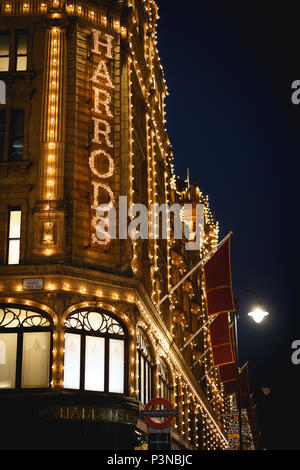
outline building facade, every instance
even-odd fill
[[[172,147],[165,128],[165,99],[168,93],[156,45],[158,9],[154,0],[45,1],[35,0],[22,1],[9,0],[0,2],[0,369],[1,409],[6,431],[1,444],[4,448],[63,448],[132,449],[147,445],[147,426],[138,413],[152,397],[165,397],[179,412],[172,426],[172,449],[227,449],[228,445],[224,389],[213,361],[205,299],[205,288],[202,269],[195,271],[175,292],[159,305],[160,301],[185,274],[218,244],[218,226],[207,199],[196,183],[190,184],[175,177]],[[159,237],[158,224],[151,224],[151,205],[176,204],[204,205],[204,243],[200,250],[186,250],[187,238],[175,239],[172,217],[167,220],[167,238]],[[126,237],[126,228],[134,219],[134,214],[126,209],[134,204],[142,204],[148,208],[149,235],[147,239]],[[99,225],[112,223],[96,209],[101,205],[106,211],[116,208],[116,238],[105,229],[99,237]]]

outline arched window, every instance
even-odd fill
[[[161,359],[158,365],[158,377],[159,385],[160,397],[164,398],[170,401],[171,395],[170,379],[169,372],[167,366],[163,360]]]
[[[16,389],[49,388],[51,379],[51,365],[52,337],[53,323],[51,317],[35,308],[18,305],[8,304],[0,304],[0,389]]]
[[[127,386],[127,375],[125,366],[127,362],[127,333],[124,327],[119,320],[107,313],[90,308],[83,310],[79,310],[70,314],[65,321],[65,346],[64,369],[64,388],[89,391],[116,393],[125,393]]]
[[[141,331],[137,331],[137,362],[136,360],[137,368],[137,384],[139,401],[144,404],[145,404],[151,399],[152,395],[152,369],[151,354],[149,345],[147,340]]]

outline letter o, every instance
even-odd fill
[[[112,176],[114,172],[114,162],[112,158],[109,154],[104,151],[100,149],[93,151],[90,156],[89,161],[90,168],[93,173],[100,178],[104,179],[108,178]],[[95,167],[95,158],[101,154],[108,160],[109,164],[109,168],[107,173],[102,174],[97,171]]]

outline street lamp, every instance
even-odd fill
[[[238,310],[238,297],[236,300],[236,310],[237,311],[233,312],[234,318],[234,332],[236,364],[236,371],[237,393],[237,403],[239,419],[239,426],[240,446],[240,450],[243,450],[242,427],[241,404],[240,384],[239,375],[239,367],[238,344],[238,321],[239,317]],[[246,290],[242,292],[250,292],[254,294],[257,300],[257,304],[256,304],[254,309],[248,313],[248,316],[252,317],[256,323],[260,323],[269,313],[263,310],[261,306],[258,301],[258,297],[255,291]]]
[[[265,317],[269,315],[269,313],[263,310],[260,306],[256,306],[252,311],[248,313],[248,316],[252,317],[255,322],[257,323],[261,323]]]

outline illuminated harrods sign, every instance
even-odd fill
[[[92,406],[55,406],[47,408],[46,410],[40,410],[40,415],[45,418],[67,420],[86,421],[90,421],[108,423],[116,423],[134,425],[137,423],[138,417],[136,413],[127,409]]]
[[[107,245],[110,241],[110,236],[108,233],[101,239],[97,236],[96,231],[97,224],[106,218],[100,217],[95,213],[100,204],[104,204],[108,212],[114,205],[115,199],[114,194],[107,180],[114,175],[113,142],[112,136],[113,120],[112,102],[114,86],[112,78],[113,54],[112,45],[113,36],[101,32],[97,30],[92,30],[93,46],[92,51],[93,57],[94,69],[91,76],[92,86],[93,103],[92,110],[92,125],[93,129],[92,146],[92,150],[89,157],[89,165],[91,173],[92,197],[92,218],[91,222],[92,228],[91,239],[92,245]]]

